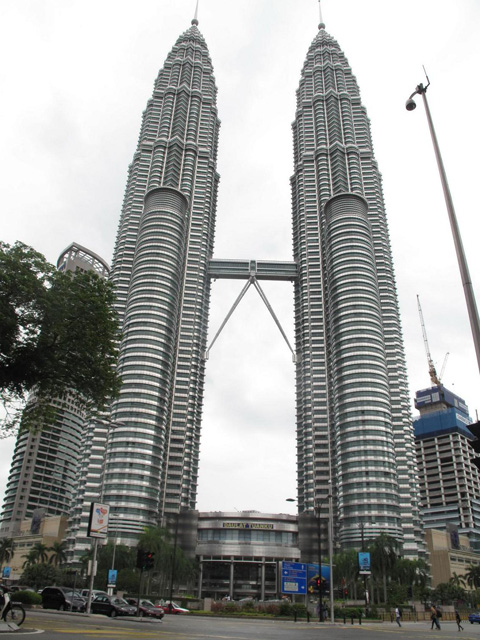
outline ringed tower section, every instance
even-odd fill
[[[369,538],[385,533],[402,542],[405,554],[415,556],[422,545],[419,518],[419,502],[413,432],[409,408],[405,360],[391,250],[380,175],[373,151],[369,119],[360,98],[358,85],[346,58],[336,41],[327,33],[321,20],[318,32],[308,51],[297,92],[297,107],[293,127],[294,149],[294,173],[291,179],[294,256],[299,272],[295,290],[297,373],[297,432],[299,511],[320,510],[326,523],[327,497],[333,491],[336,529],[343,547],[360,547],[362,532]]]
[[[137,148],[131,163],[114,253],[111,276],[117,292],[117,308],[123,324],[118,367],[124,382],[119,397],[113,404],[112,419],[117,425],[111,434],[106,455],[105,501],[111,504],[121,537],[132,544],[146,526],[159,524],[164,516],[184,508],[195,508],[197,485],[200,428],[204,387],[204,367],[210,294],[208,262],[213,252],[217,192],[219,177],[216,169],[219,122],[216,103],[217,91],[209,52],[195,17],[190,28],[177,39],[156,79],[152,96],[144,112]]]

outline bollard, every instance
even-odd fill
[[[295,609],[293,613],[294,617],[294,622],[297,622],[297,612]]]
[[[354,619],[352,614],[351,619],[351,625],[354,625]]]
[[[306,613],[307,619],[307,623],[310,623],[310,614],[308,610],[308,608]]]
[[[344,624],[346,624],[346,613],[344,613]]]
[[[360,611],[359,616],[359,625],[363,624],[362,623],[362,614]]]

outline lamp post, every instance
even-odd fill
[[[476,302],[459,228],[451,195],[441,154],[438,143],[426,95],[430,82],[427,75],[427,85],[419,84],[410,96],[405,105],[407,110],[411,111],[416,108],[416,104],[413,99],[414,95],[418,94],[422,96],[433,146],[436,158],[446,204],[458,262],[469,318],[474,343],[478,366],[480,371],[480,325]]]
[[[170,613],[172,613],[173,605],[173,595],[174,581],[175,571],[176,557],[177,543],[179,523],[179,518],[180,512],[178,511],[175,515],[174,545],[172,553],[172,563],[170,580],[169,599],[170,597],[169,603]]]
[[[105,445],[105,451],[102,463],[101,472],[99,492],[99,501],[103,502],[104,497],[105,479],[106,471],[107,453],[111,431],[118,426],[123,426],[124,423],[117,421],[106,421],[101,419],[97,419],[96,422],[106,425],[107,429]],[[96,536],[93,541],[93,548],[91,566],[91,574],[90,574],[87,600],[86,607],[86,613],[89,614],[91,610],[92,595],[96,570],[98,547],[98,539]]]
[[[363,576],[364,589],[365,607],[365,615],[367,615],[368,609],[368,605],[367,582],[367,577],[365,573]],[[361,548],[362,552],[365,552],[365,548],[364,531],[366,524],[365,522],[359,522],[358,525],[361,531]]]
[[[323,614],[322,591],[323,587],[321,570],[322,564],[321,526],[321,509],[327,500],[329,501],[329,520],[328,527],[329,555],[330,577],[330,605],[332,619],[334,614],[333,603],[333,559],[333,539],[331,530],[332,524],[332,494],[329,493],[316,503],[317,515],[317,546],[318,568],[318,576],[319,580],[318,584],[319,594],[319,621],[323,622],[324,619]],[[296,500],[292,498],[287,498],[286,501],[291,502],[295,502]]]

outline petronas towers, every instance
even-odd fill
[[[357,82],[340,47],[321,23],[302,68],[293,127],[294,167],[292,178],[293,263],[271,263],[269,278],[282,280],[281,267],[290,264],[289,274],[294,281],[298,491],[299,513],[327,511],[329,495],[333,496],[334,528],[339,545],[358,548],[362,533],[372,537],[385,533],[399,539],[407,555],[416,556],[421,546],[416,463],[407,389],[405,362],[391,252],[379,170],[374,157],[368,117],[361,102]],[[207,46],[194,19],[190,28],[177,39],[156,79],[152,96],[144,111],[138,144],[130,166],[110,277],[117,291],[117,307],[123,327],[119,363],[123,387],[102,430],[105,446],[103,500],[111,505],[119,539],[132,545],[146,526],[164,522],[167,516],[195,508],[210,296],[210,277],[223,265],[223,277],[229,277],[229,261],[212,261],[219,176],[216,167],[220,123],[217,112],[215,80]],[[248,266],[244,278],[262,278],[256,266]]]
[[[194,19],[191,28],[178,39],[156,80],[153,95],[145,110],[137,149],[131,164],[114,255],[111,278],[118,292],[118,311],[124,326],[119,365],[123,381],[122,393],[113,405],[112,419],[121,423],[111,433],[106,462],[105,500],[113,505],[125,535],[138,535],[145,526],[157,523],[159,516],[195,507],[203,393],[210,285],[207,269],[213,250],[218,177],[216,163],[219,122],[216,105],[216,88],[207,47]]]

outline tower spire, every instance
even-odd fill
[[[323,21],[322,11],[321,0],[318,0],[319,8],[319,24],[318,26],[319,30],[325,28],[325,25]]]
[[[198,12],[199,0],[197,0],[196,6],[195,13],[194,17],[191,23],[192,25],[197,26],[198,24]]]

